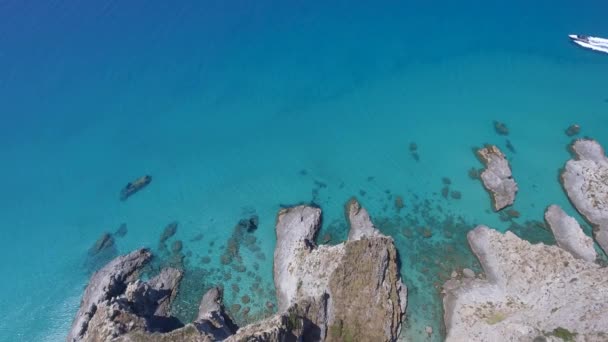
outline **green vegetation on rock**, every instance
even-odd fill
[[[557,327],[551,332],[545,335],[549,336],[553,336],[561,339],[566,342],[571,342],[575,341],[574,337],[578,334],[574,332],[571,332],[565,328],[561,327]]]

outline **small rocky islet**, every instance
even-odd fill
[[[249,296],[244,294],[231,310],[224,308],[221,288],[212,287],[202,297],[198,312],[191,323],[185,324],[169,310],[181,290],[179,283],[185,278],[179,268],[165,266],[146,282],[138,279],[151,257],[150,250],[142,249],[116,258],[92,276],[68,337],[68,341],[281,341],[298,340],[359,341],[396,341],[405,326],[406,305],[417,305],[416,286],[407,287],[416,271],[423,277],[428,270],[420,260],[400,260],[393,239],[412,239],[416,234],[442,240],[465,240],[482,266],[447,263],[440,278],[444,282],[434,284],[443,299],[442,317],[434,317],[446,325],[442,329],[424,328],[428,336],[443,335],[446,341],[604,341],[608,339],[608,272],[591,238],[585,234],[577,220],[558,206],[552,205],[545,210],[544,221],[518,222],[519,212],[512,208],[517,187],[503,153],[495,146],[486,146],[478,155],[487,166],[478,177],[492,197],[492,205],[503,221],[512,222],[506,234],[482,225],[470,230],[470,223],[447,213],[443,221],[425,214],[433,208],[429,200],[387,193],[387,200],[393,201],[396,213],[406,206],[418,215],[403,218],[397,223],[381,216],[374,220],[355,198],[344,206],[349,228],[347,241],[332,246],[314,243],[320,232],[321,209],[305,205],[282,208],[277,216],[276,228],[277,242],[274,254],[274,279],[277,302],[276,313],[264,319],[239,326],[231,316],[232,310],[249,315]],[[598,142],[582,138],[572,144],[573,157],[560,172],[563,188],[576,209],[592,225],[595,239],[605,252],[608,247],[608,181],[608,159]],[[238,268],[238,246],[257,225],[256,218],[250,217],[239,222],[235,228],[234,242],[228,242],[226,267]],[[538,230],[550,235],[557,245],[527,242],[513,233],[523,230]],[[411,274],[399,275],[399,264],[415,262]],[[163,245],[176,234],[177,223],[162,240]],[[103,236],[95,246],[109,245],[107,236]],[[446,244],[446,255],[459,253]],[[166,249],[172,253],[181,253],[181,247]],[[453,183],[447,178],[441,181],[448,188]],[[236,282],[231,290],[239,293]],[[369,300],[377,304],[370,307]]]

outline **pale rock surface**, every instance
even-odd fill
[[[470,246],[482,265],[487,279],[449,279],[444,286],[444,317],[447,333],[446,341],[533,341],[536,337],[545,338],[549,341],[558,341],[556,333],[571,333],[575,341],[607,341],[608,333],[608,269],[600,267],[595,263],[576,258],[572,254],[557,246],[547,246],[543,244],[531,244],[510,232],[502,233],[484,226],[479,226],[467,234]]]
[[[602,147],[597,141],[593,140],[580,139],[575,141],[571,147],[576,159],[572,159],[567,162],[562,173],[562,180],[563,186],[570,200],[581,214],[591,223],[594,225],[595,230],[594,235],[596,240],[602,249],[608,253],[608,160]]]
[[[494,211],[498,211],[514,203],[516,192],[519,190],[517,184],[513,178],[509,163],[504,155],[496,145],[490,145],[478,150],[477,154],[486,166],[485,170],[481,173],[480,177],[485,188],[492,195]]]
[[[361,207],[358,201],[354,198],[347,203],[345,210],[347,218],[351,226],[348,236],[348,240],[358,240],[365,236],[370,237],[381,235],[380,233],[373,224],[369,215],[366,209]]]
[[[594,248],[594,244],[592,239],[584,233],[577,221],[572,217],[568,216],[558,205],[550,205],[545,212],[545,219],[554,235],[558,246],[569,252],[577,258],[592,262],[596,260],[597,254]]]

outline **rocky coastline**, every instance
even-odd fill
[[[140,249],[113,259],[91,277],[67,338],[69,342],[90,341],[397,341],[404,326],[408,290],[399,273],[400,259],[392,237],[384,235],[386,227],[376,225],[356,198],[352,198],[343,209],[349,227],[346,242],[330,245],[316,243],[321,228],[322,209],[309,205],[287,206],[278,212],[275,225],[276,241],[273,264],[277,312],[266,318],[240,326],[223,303],[223,288],[213,287],[202,296],[196,317],[192,322],[182,322],[170,311],[184,273],[172,263],[165,264],[150,280],[142,281],[140,275],[153,257],[149,249]],[[441,287],[446,341],[608,341],[608,268],[603,265],[604,256],[576,219],[558,205],[549,205],[544,212],[544,223],[529,225],[525,229],[545,229],[553,237],[556,245],[528,242],[511,231],[501,232],[480,224],[466,234],[467,241],[483,272],[477,274],[469,268],[453,270],[449,279]],[[608,160],[602,147],[595,140],[579,139],[571,145],[574,158],[568,161],[560,174],[564,190],[574,207],[593,227],[593,236],[601,249],[608,250]],[[496,146],[489,145],[477,152],[487,167],[479,176],[492,197],[495,212],[513,204],[518,189],[505,156]],[[222,263],[236,269],[242,266],[238,241],[257,228],[257,215],[237,224],[227,253],[222,254]],[[169,253],[165,242],[176,233],[177,222],[167,226],[161,238],[161,251]],[[99,251],[113,245],[105,233],[92,250]],[[429,338],[444,336],[427,325],[425,332]],[[503,212],[512,219],[517,211],[511,209]],[[171,255],[181,253],[181,246],[170,250]],[[396,208],[403,207],[403,200],[396,200]]]
[[[184,324],[170,314],[170,305],[178,289],[182,274],[178,269],[168,267],[162,269],[158,275],[145,282],[138,279],[142,270],[153,256],[148,249],[141,249],[116,258],[92,276],[83,296],[80,307],[67,338],[69,342],[84,341],[295,341],[301,339],[308,341],[397,341],[405,314],[407,289],[399,276],[397,251],[391,238],[383,235],[373,226],[367,212],[354,198],[346,206],[351,231],[348,241],[334,246],[316,245],[314,239],[321,225],[321,209],[308,206],[299,206],[283,209],[278,213],[276,226],[277,242],[275,253],[275,281],[278,304],[278,313],[267,319],[241,327],[237,326],[223,306],[221,288],[212,288],[201,299],[198,316],[193,322]]]

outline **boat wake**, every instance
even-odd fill
[[[574,43],[585,48],[601,52],[608,53],[608,39],[596,37],[581,35],[572,34],[568,36]]]

